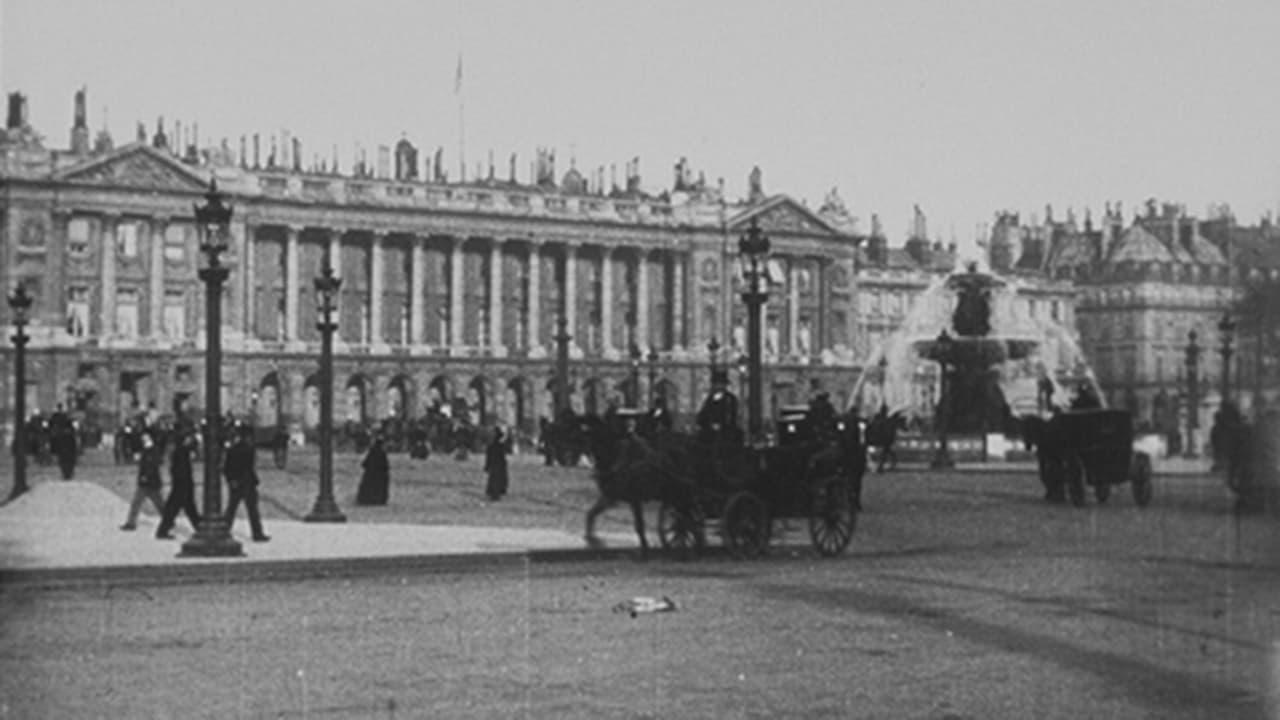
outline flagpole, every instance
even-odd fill
[[[459,145],[460,181],[466,182],[465,138],[465,104],[462,92],[463,66],[463,57],[461,51],[459,51],[455,77],[455,93],[458,103]]]

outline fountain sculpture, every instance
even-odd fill
[[[1098,397],[1097,382],[1070,330],[1051,318],[1033,316],[1025,295],[1019,296],[1019,280],[995,276],[971,262],[966,268],[934,281],[918,298],[900,327],[873,351],[849,398],[865,418],[887,405],[889,412],[902,412],[915,427],[933,426],[942,419],[950,432],[962,434],[1009,431],[1012,417],[1047,414],[1052,406],[1066,407],[1081,386],[1088,386]],[[942,384],[940,371],[944,358],[948,370],[947,383]],[[938,342],[945,331],[950,341]],[[943,403],[942,389],[949,395]],[[938,417],[939,407],[947,417]]]

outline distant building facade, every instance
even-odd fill
[[[1238,299],[1244,281],[1275,278],[1280,261],[1276,234],[1265,228],[1240,228],[1226,211],[1203,221],[1188,214],[1184,207],[1151,201],[1127,222],[1119,203],[1108,204],[1098,226],[1087,213],[1082,224],[1073,216],[1057,221],[1047,207],[1044,221],[1023,225],[1015,213],[998,213],[989,242],[990,263],[997,271],[1038,275],[1048,280],[1074,283],[1078,296],[1075,326],[1110,406],[1130,409],[1140,426],[1175,436],[1185,433],[1190,385],[1187,374],[1187,349],[1192,331],[1201,350],[1195,414],[1202,440],[1221,399],[1222,354],[1218,324]],[[1237,389],[1257,378],[1249,351],[1239,347],[1233,358],[1232,387]],[[1253,397],[1238,398],[1247,409]]]
[[[201,149],[195,127],[139,127],[135,141],[118,147],[104,130],[90,143],[82,91],[76,95],[69,150],[49,149],[27,120],[25,98],[11,93],[6,124],[0,135],[0,255],[5,294],[22,281],[35,296],[28,360],[27,408],[46,410],[65,401],[109,424],[152,404],[164,412],[181,402],[198,409],[204,402],[204,288],[195,275],[204,262],[191,211],[214,177],[235,208],[223,311],[223,408],[305,432],[318,425],[318,334],[312,284],[328,258],[341,278],[334,380],[336,423],[419,416],[430,404],[464,400],[477,423],[501,422],[531,432],[550,408],[557,323],[563,311],[571,344],[571,402],[581,411],[602,411],[610,398],[643,405],[658,394],[678,416],[695,412],[708,382],[709,340],[718,339],[717,363],[733,364],[745,323],[736,239],[755,221],[772,240],[770,299],[765,312],[771,392],[765,405],[802,401],[811,387],[850,388],[857,356],[856,235],[848,213],[833,195],[818,213],[784,195],[766,195],[758,168],[752,173],[748,198],[731,201],[679,162],[671,188],[655,195],[642,190],[638,159],[627,164],[623,184],[606,180],[603,167],[585,176],[574,167],[558,175],[553,151],[539,150],[526,181],[517,180],[514,154],[502,179],[492,164],[468,181],[449,181],[440,150],[422,157],[407,139],[379,151],[376,168],[361,153],[349,172],[339,172],[337,158],[304,162],[298,138],[274,139],[264,161],[258,137]],[[12,346],[5,343],[0,368],[0,408],[12,411]]]

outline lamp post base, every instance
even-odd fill
[[[193,536],[182,545],[179,557],[235,557],[244,555],[241,543],[234,539],[230,532],[230,525],[221,519],[209,520],[201,519],[199,526]]]
[[[340,510],[333,498],[318,498],[310,513],[303,518],[304,522],[313,523],[343,523],[347,521],[346,517]]]

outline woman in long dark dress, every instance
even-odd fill
[[[389,497],[389,463],[384,447],[382,438],[378,435],[373,441],[362,463],[363,473],[358,489],[356,501],[357,505],[386,505]]]
[[[486,495],[490,501],[496,501],[506,494],[509,482],[506,457],[507,452],[506,439],[501,427],[495,427],[492,439],[486,449],[485,470],[487,474]]]

